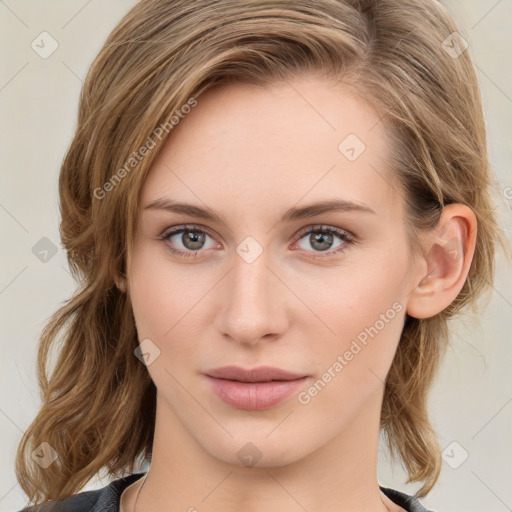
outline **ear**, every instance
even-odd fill
[[[420,318],[429,318],[442,311],[456,299],[466,280],[474,254],[476,242],[477,224],[476,216],[468,206],[456,203],[444,207],[436,228],[426,238],[426,274],[423,269],[423,275],[419,276],[421,280],[410,294],[406,310],[411,317]]]
[[[126,277],[122,276],[116,272],[113,272],[113,279],[117,288],[122,292],[125,293],[126,291]]]

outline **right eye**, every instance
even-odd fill
[[[203,248],[206,238],[211,236],[200,226],[181,226],[165,232],[160,238],[161,240],[165,241],[170,252],[185,257],[199,257],[204,249]],[[183,248],[172,247],[178,243],[180,243]],[[170,243],[174,237],[177,237],[176,241],[172,242],[172,245]],[[181,235],[180,238],[176,236]]]

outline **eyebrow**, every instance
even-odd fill
[[[365,204],[343,199],[337,199],[317,202],[303,207],[291,207],[285,212],[277,224],[304,219],[316,216],[320,214],[331,212],[358,212],[376,214],[375,211]],[[199,218],[225,224],[221,217],[211,210],[211,209],[174,201],[168,198],[159,198],[147,204],[144,209],[149,209],[164,210],[169,212],[185,214]]]

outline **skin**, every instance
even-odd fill
[[[385,380],[399,341],[406,313],[422,319],[438,313],[454,300],[464,283],[474,251],[477,223],[471,208],[456,203],[445,207],[437,230],[422,237],[428,256],[413,260],[406,238],[402,195],[386,180],[384,126],[375,110],[341,84],[327,83],[309,75],[264,89],[235,83],[211,89],[198,99],[198,105],[173,130],[154,163],[141,192],[142,213],[124,287],[130,295],[140,341],[149,338],[161,353],[147,368],[157,388],[157,413],[152,464],[135,510],[287,512],[371,512],[401,509],[380,492],[377,474],[379,423]],[[305,391],[325,373],[365,328],[371,326],[396,303],[402,307],[350,362],[307,404],[300,403],[297,394],[266,411],[244,411],[223,404],[211,390],[201,371],[234,363],[246,368],[267,364],[311,376],[300,391]],[[357,212],[328,212],[312,218],[277,224],[286,209],[336,197],[368,205],[376,214]],[[224,219],[219,223],[182,214],[144,208],[153,200],[166,197],[211,209]],[[158,236],[184,224],[204,227],[208,234],[197,259],[170,254],[169,247],[194,252],[182,233],[164,241]],[[321,251],[304,229],[320,224],[352,233],[358,242],[350,245],[334,236],[326,251]],[[355,161],[349,161],[337,147],[352,132],[367,146]],[[235,249],[250,235],[264,251],[250,264]],[[255,467],[245,467],[236,453],[250,441],[261,457]],[[124,492],[121,505],[123,512],[131,512],[141,479]],[[454,259],[443,245],[449,240],[465,249]]]

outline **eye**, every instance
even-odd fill
[[[167,231],[158,238],[168,243],[167,247],[170,252],[185,257],[199,257],[207,248],[220,247],[214,240],[210,247],[204,247],[207,237],[213,239],[206,230],[199,226],[193,225],[188,226],[180,226]],[[316,255],[313,257],[325,257],[340,253],[345,250],[348,246],[356,243],[355,237],[349,233],[343,230],[329,226],[317,225],[309,228],[300,235],[299,241],[309,236],[306,240],[315,253],[327,253],[324,255]],[[334,250],[330,250],[336,237],[340,242]],[[311,249],[302,247],[300,248],[310,252]],[[176,237],[176,240],[171,240]],[[180,243],[182,248],[179,248]]]
[[[329,226],[317,225],[302,233],[299,241],[308,236],[310,237],[305,240],[313,248],[313,252],[326,253],[325,256],[329,256],[340,253],[346,249],[350,245],[354,244],[356,241],[354,236],[343,230]],[[336,237],[342,242],[333,250],[329,250],[332,246]],[[315,256],[316,257],[325,257],[323,255]],[[306,247],[306,250],[311,250]]]
[[[200,254],[202,250],[205,250],[204,245],[207,236],[211,238],[205,230],[198,226],[181,226],[164,233],[160,238],[162,240],[171,242],[174,237],[177,237],[176,241],[172,242],[173,245],[168,244],[169,251],[180,256],[189,257],[196,257]],[[180,243],[184,249],[173,247],[176,243]],[[219,244],[213,243],[213,248]],[[181,234],[181,237],[176,236]]]

